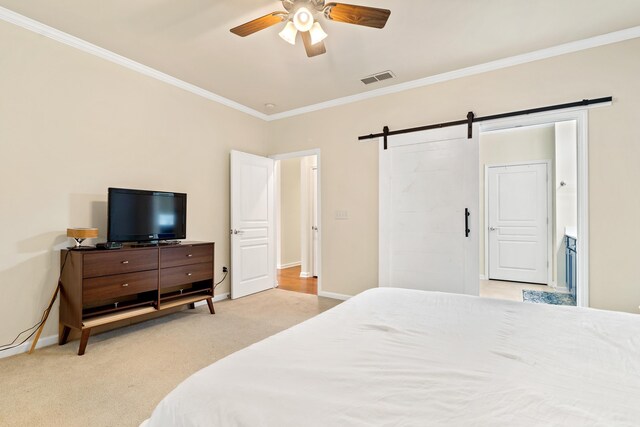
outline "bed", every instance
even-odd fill
[[[160,402],[145,427],[172,426],[430,426],[636,426],[640,424],[640,315],[571,307],[521,303],[460,295],[378,287],[367,291],[326,312],[218,361],[188,378]]]

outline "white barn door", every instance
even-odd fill
[[[474,126],[472,139],[467,139],[467,126],[458,126],[389,137],[387,151],[380,140],[380,195],[379,286],[386,286],[479,295],[478,219],[479,181],[478,127]]]
[[[231,298],[234,299],[275,287],[275,229],[274,180],[274,160],[238,151],[231,151],[230,183],[231,209]]]

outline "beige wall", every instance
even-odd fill
[[[485,217],[485,166],[540,160],[551,160],[550,166],[553,179],[555,151],[555,126],[551,125],[523,127],[514,129],[482,133],[479,140],[480,175],[479,180],[480,191],[479,210],[479,271],[481,276],[485,276],[485,243],[486,229],[484,225]],[[552,193],[552,200],[556,199]]]
[[[281,254],[279,266],[301,262],[301,158],[293,158],[280,161],[280,234]]]
[[[106,199],[108,186],[188,192],[188,238],[192,240],[211,240],[216,242],[216,277],[221,277],[221,267],[229,264],[229,152],[232,148],[266,155],[267,123],[12,25],[0,22],[0,288],[0,344],[11,341],[17,332],[35,323],[40,317],[56,285],[59,268],[59,249],[70,244],[64,233],[67,227],[98,226],[102,237],[106,235]],[[42,336],[57,334],[57,304]],[[217,289],[217,293],[228,292],[228,280]]]
[[[376,142],[358,142],[356,136],[382,130],[382,125],[399,128],[464,118],[469,108],[482,115],[613,94],[614,105],[589,111],[591,303],[594,307],[637,312],[640,299],[637,263],[633,246],[640,236],[640,231],[634,226],[640,205],[635,189],[640,180],[640,138],[634,127],[640,107],[640,40],[634,40],[377,98],[270,123],[266,123],[9,24],[0,21],[0,222],[3,231],[0,241],[0,343],[12,340],[16,332],[37,321],[55,286],[58,270],[58,249],[67,246],[66,227],[97,226],[106,234],[106,188],[116,186],[180,191],[189,193],[188,239],[216,240],[216,272],[229,262],[228,233],[229,150],[233,148],[258,154],[281,153],[314,148],[322,149],[323,291],[352,295],[377,285],[378,233],[378,158]],[[56,333],[57,306],[43,336]],[[336,210],[348,211],[349,220],[334,220]],[[228,282],[220,286],[218,293],[227,292]]]
[[[271,139],[270,152],[278,153],[317,148],[322,149],[322,169],[323,291],[352,295],[378,284],[378,166],[377,143],[357,141],[357,136],[381,130],[385,124],[395,129],[464,118],[467,111],[473,110],[478,116],[610,95],[614,96],[613,106],[591,109],[589,115],[590,255],[591,305],[595,307],[637,312],[640,301],[639,272],[633,246],[640,237],[640,229],[629,226],[636,223],[640,205],[635,189],[640,180],[640,138],[635,128],[640,107],[640,54],[640,39],[628,41],[372,99],[274,122],[270,125]],[[350,219],[341,221],[334,220],[335,210],[348,210]]]

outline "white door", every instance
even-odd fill
[[[312,235],[312,275],[317,278],[318,274],[318,254],[319,250],[318,245],[318,230],[319,232],[317,205],[318,207],[317,199],[318,195],[317,186],[317,168],[311,168],[311,203]]]
[[[548,163],[535,163],[537,164],[487,167],[488,208],[489,272],[489,279],[548,284],[548,220]]]
[[[389,137],[387,151],[380,147],[380,207],[379,276],[380,286],[397,287],[479,295],[478,257],[478,203],[479,188],[478,127],[474,126],[473,139],[467,139],[467,126],[459,126]]]
[[[233,299],[275,287],[275,236],[274,175],[274,160],[237,151],[231,151],[230,183],[231,187],[231,298]]]

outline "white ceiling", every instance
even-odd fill
[[[355,0],[356,4],[390,9],[393,13],[383,30],[320,20],[329,37],[325,40],[327,54],[307,59],[300,39],[294,47],[281,40],[277,35],[283,23],[244,38],[231,34],[229,29],[270,12],[284,9],[279,1],[259,0],[0,0],[1,6],[264,113],[273,114],[408,81],[587,38],[640,25],[640,0]],[[392,70],[398,78],[366,87],[358,79],[385,70]],[[277,106],[270,111],[265,108],[267,102]]]

